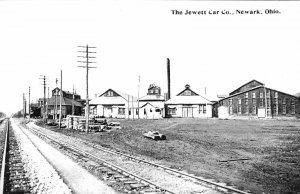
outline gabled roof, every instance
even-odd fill
[[[266,87],[263,85],[259,85],[259,86],[251,88],[248,90],[237,93],[236,93],[225,98],[218,100],[221,101],[225,99],[229,99],[228,98],[232,97],[245,93],[259,88],[264,87],[269,90],[271,90],[282,93],[286,95],[288,95],[294,97],[298,97],[295,95],[287,94],[287,93],[276,90],[268,87]]]
[[[185,89],[178,94],[176,95],[179,96],[184,96],[184,94],[186,91],[190,91],[192,96],[193,96],[197,95],[198,97],[198,94],[192,90],[190,89],[190,85],[186,84],[185,87]]]
[[[162,102],[147,102],[143,104],[141,106],[141,103],[139,107],[142,108],[146,106],[147,105],[149,105],[155,108],[164,108],[164,103]]]
[[[189,84],[185,85],[185,89],[176,96],[172,98],[165,102],[165,104],[200,104],[212,104],[212,102],[202,96],[191,90]],[[185,92],[188,91],[190,92],[190,95],[186,95]]]
[[[133,102],[137,102],[137,98],[131,95],[120,92],[116,90],[110,89],[108,89],[100,95],[98,96],[100,97],[91,100],[90,104],[93,105],[122,105],[126,104],[126,107],[129,99],[130,104],[133,100]],[[112,91],[118,95],[116,96],[105,96],[103,95],[109,91]]]
[[[243,87],[247,86],[245,85],[250,85],[251,83],[255,83],[255,86],[254,87],[261,85],[265,85],[264,84],[254,79],[250,81],[243,85],[231,92],[230,93],[229,95],[231,95],[235,93]]]
[[[64,93],[68,94],[73,95],[73,93],[68,91],[62,90]],[[60,88],[59,87],[55,87],[52,91],[52,93],[55,89],[56,90],[60,91]],[[75,90],[74,95],[79,96],[80,96],[80,95],[76,93],[76,92]]]

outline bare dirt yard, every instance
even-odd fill
[[[84,139],[111,148],[146,158],[176,169],[186,170],[189,173],[219,182],[227,183],[229,185],[233,185],[240,189],[250,191],[254,193],[300,193],[300,120],[285,121],[269,120],[229,120],[207,119],[164,119],[162,120],[117,120],[121,123],[122,129],[108,132],[87,133],[64,129],[59,130],[54,128],[51,129],[59,132]],[[157,130],[167,136],[167,140],[161,141],[155,141],[142,137],[144,133],[150,130]]]

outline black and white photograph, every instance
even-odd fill
[[[252,194],[300,194],[300,87],[299,83],[300,47],[300,5],[298,1],[257,1],[139,0],[86,1],[80,0],[0,0],[0,82],[1,86],[0,105],[0,193],[65,194]]]

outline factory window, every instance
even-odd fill
[[[239,103],[238,108],[238,114],[241,114],[241,105]]]
[[[286,105],[283,105],[282,110],[282,114],[286,114]]]
[[[168,108],[168,114],[175,115],[176,113],[176,108]]]
[[[295,101],[292,97],[290,104],[291,102],[291,105],[294,105],[295,103]]]
[[[245,97],[247,100],[248,96],[248,92],[245,93]]]
[[[275,98],[278,98],[278,92],[275,92]]]
[[[229,105],[232,105],[232,99],[229,99]]]
[[[206,105],[199,105],[199,114],[206,114]]]
[[[241,105],[241,99],[238,99],[238,104]]]
[[[116,96],[116,94],[111,90],[110,90],[103,96],[110,97]]]
[[[291,114],[295,114],[295,105],[291,105]]]
[[[282,104],[285,105],[286,103],[286,98],[283,98],[282,100]]]
[[[229,108],[229,113],[230,115],[233,114],[233,107],[231,105]]]
[[[252,98],[256,98],[256,93],[254,91],[252,94]]]
[[[118,110],[118,114],[121,115],[125,115],[125,108],[119,108]]]
[[[187,91],[184,91],[183,95],[186,96],[191,96],[191,91],[189,90],[185,90]]]
[[[252,112],[253,114],[257,114],[256,110],[256,106],[253,106],[252,108]]]
[[[245,107],[245,113],[248,114],[249,112],[249,106],[247,104]]]
[[[275,104],[273,104],[273,114],[278,115],[278,106]]]
[[[252,99],[252,104],[255,105],[256,105],[256,99]]]
[[[245,99],[245,105],[248,105],[248,99]]]
[[[263,107],[263,98],[260,98],[259,101],[259,106],[262,107]]]
[[[270,98],[270,90],[268,90],[267,93],[267,98]]]
[[[288,98],[285,99],[285,104],[289,104],[290,99]]]
[[[263,94],[264,93],[260,92],[260,98],[263,98]]]

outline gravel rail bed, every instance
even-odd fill
[[[71,191],[48,161],[46,160],[35,146],[15,123],[12,119],[11,124],[12,128],[11,133],[13,133],[15,137],[15,141],[14,145],[17,149],[10,151],[11,157],[10,161],[13,161],[17,163],[13,168],[10,163],[8,167],[10,169],[12,168],[19,169],[21,173],[17,172],[17,175],[21,174],[22,177],[26,180],[22,184],[25,192],[20,193],[51,193],[55,194],[64,193],[71,193]],[[16,187],[15,181],[10,185],[10,188]]]
[[[2,160],[4,148],[5,142],[6,129],[7,121],[6,119],[2,119],[1,117],[0,122],[0,170],[1,172],[2,164]]]
[[[71,145],[79,147],[86,152],[96,155],[100,158],[124,169],[145,179],[155,183],[169,190],[174,191],[174,193],[207,193],[221,193],[213,189],[203,186],[191,179],[179,176],[175,174],[153,166],[142,163],[129,159],[125,157],[119,156],[101,151],[98,150],[92,147],[79,142],[75,138],[63,135],[37,126],[31,123],[27,125],[29,128],[33,128],[37,130],[43,130],[43,133],[46,133],[53,138],[61,142],[65,142]],[[87,168],[95,168],[95,165],[89,166],[86,164],[89,162],[84,159],[80,161],[79,159],[84,157],[81,156],[76,159],[83,164],[83,166],[87,165]]]
[[[6,155],[5,173],[4,186],[4,192],[7,193],[29,193],[32,189],[31,185],[30,184],[29,177],[24,168],[24,163],[22,160],[21,154],[21,150],[14,132],[11,126],[9,126],[8,141],[8,151]]]

